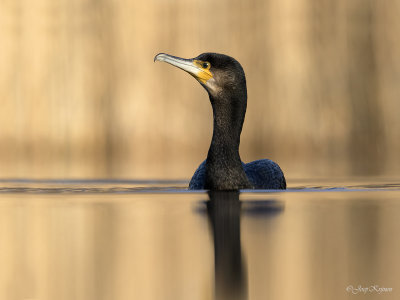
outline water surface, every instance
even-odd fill
[[[0,180],[0,299],[83,299],[87,300],[116,299],[350,299],[400,299],[400,243],[398,236],[400,229],[400,181],[385,179],[361,179],[347,180],[291,180],[288,191],[245,191],[241,193],[218,193],[192,192],[185,189],[187,181],[55,180]]]

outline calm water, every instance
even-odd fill
[[[61,300],[178,299],[291,299],[400,299],[400,181],[384,179],[354,179],[331,181],[289,181],[290,190],[283,192],[266,191],[234,193],[217,193],[191,192],[184,189],[187,183],[182,181],[64,181],[0,180],[0,299]]]

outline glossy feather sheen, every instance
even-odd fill
[[[268,159],[261,159],[246,164],[242,162],[243,167],[246,175],[252,185],[251,189],[252,188],[257,189],[286,189],[286,181],[283,173],[279,165],[272,161]],[[198,190],[205,189],[206,169],[206,159],[200,165],[195,172],[189,184],[189,189],[194,190]]]

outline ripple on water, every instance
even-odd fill
[[[44,180],[22,179],[2,179],[0,182],[0,193],[21,193],[44,194],[112,194],[157,193],[196,193],[205,191],[191,191],[187,189],[188,181],[184,180],[111,180],[104,179],[90,180]],[[392,179],[379,179],[367,178],[369,179],[329,180],[298,180],[288,181],[288,188],[286,191],[266,190],[245,190],[242,192],[251,193],[302,192],[340,192],[363,191],[400,191],[400,180]]]

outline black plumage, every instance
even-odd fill
[[[213,111],[213,136],[206,160],[198,167],[189,184],[189,189],[227,190],[250,189],[286,189],[286,181],[283,173],[279,166],[271,160],[265,159],[259,160],[246,164],[242,162],[239,153],[240,136],[245,116],[247,104],[247,91],[245,74],[240,64],[233,58],[226,55],[214,53],[204,53],[193,59],[183,59],[161,53],[156,56],[155,60],[165,61],[186,71],[196,78],[208,93]]]
[[[242,163],[243,168],[246,175],[252,186],[249,188],[260,189],[286,189],[286,181],[283,173],[279,165],[272,161],[268,159],[261,159],[246,164]],[[199,190],[205,188],[206,160],[204,160],[197,169],[194,174],[189,184],[189,189],[194,190]]]

